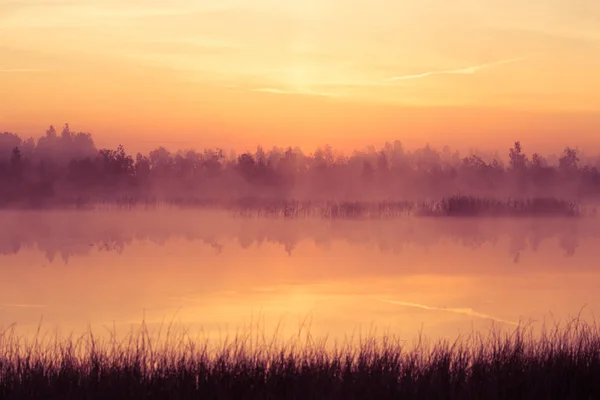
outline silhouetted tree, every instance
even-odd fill
[[[18,190],[21,184],[23,175],[23,163],[21,153],[19,148],[15,147],[12,152],[10,163],[10,172],[11,180],[14,186],[15,190]]]
[[[256,177],[256,165],[254,159],[251,154],[244,153],[238,157],[237,165],[237,169],[238,169],[242,177],[249,182],[253,182]]]
[[[17,135],[12,133],[6,132],[2,132],[0,135],[0,162],[3,161],[9,160],[12,154],[14,148],[18,147],[22,145],[21,138]]]
[[[234,199],[240,196],[267,199],[331,200],[438,199],[458,193],[489,197],[530,197],[597,198],[600,194],[599,158],[584,157],[578,150],[567,147],[560,157],[544,157],[535,152],[529,161],[518,140],[509,151],[507,167],[497,155],[472,151],[465,157],[445,146],[440,152],[429,145],[413,151],[406,150],[400,141],[386,142],[381,149],[370,146],[347,155],[334,151],[330,145],[319,148],[312,154],[305,154],[299,147],[275,148],[266,151],[259,145],[254,153],[248,152],[237,156],[219,149],[183,150],[172,153],[162,146],[145,154],[138,153],[134,160],[121,145],[114,149],[96,149],[91,134],[73,131],[66,123],[59,136],[52,125],[42,138],[21,140],[19,136],[8,132],[0,133],[0,200],[4,205],[13,202],[56,199],[84,198],[91,200],[124,197],[195,199]],[[356,212],[358,206],[351,206],[352,213]],[[337,213],[351,212],[343,209]]]
[[[527,159],[526,155],[522,153],[521,143],[518,141],[515,143],[513,148],[509,149],[509,154],[510,164],[512,168],[516,170],[521,171],[527,167]]]
[[[577,151],[568,147],[563,151],[563,156],[559,158],[559,167],[561,171],[567,173],[572,172],[577,170],[579,159],[577,155]]]

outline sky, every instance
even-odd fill
[[[92,132],[99,146],[115,146],[120,143],[133,150],[146,150],[161,145],[177,148],[223,147],[241,149],[261,145],[298,145],[309,149],[326,143],[345,150],[397,139],[408,145],[443,145],[505,148],[518,139],[531,147],[594,146],[600,153],[600,142],[594,139],[600,129],[600,2],[594,0],[419,0],[250,0],[169,0],[0,0],[0,131],[12,131],[25,136],[40,136],[48,125],[69,123],[73,129]]]

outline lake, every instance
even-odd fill
[[[143,322],[153,331],[171,323],[216,339],[248,328],[293,335],[301,328],[313,335],[342,339],[357,335],[389,332],[411,341],[421,333],[429,337],[455,338],[458,334],[489,330],[492,326],[511,329],[520,323],[551,323],[579,315],[589,321],[600,308],[600,271],[598,267],[600,227],[596,218],[438,218],[408,217],[386,220],[345,220],[249,218],[234,217],[226,212],[176,209],[118,210],[108,209],[89,211],[5,211],[0,213],[0,326],[31,334],[40,326],[63,333],[93,331],[99,334],[124,333]]]

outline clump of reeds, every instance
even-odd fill
[[[108,209],[130,210],[135,209],[156,209],[171,208],[182,209],[225,210],[237,217],[250,218],[269,218],[300,219],[315,218],[339,220],[374,219],[391,219],[410,215],[436,217],[568,217],[593,216],[596,212],[593,207],[584,208],[576,202],[557,198],[501,198],[458,195],[435,200],[402,200],[368,201],[334,200],[325,201],[248,197],[228,199],[185,197],[153,198],[139,198],[132,196],[121,196],[95,202],[83,197],[63,198],[55,205],[37,206],[33,208]]]
[[[410,215],[434,217],[571,217],[590,216],[594,214],[573,201],[550,198],[506,199],[456,195],[438,200],[426,201],[388,201],[370,202],[348,201],[332,201],[320,202],[285,200],[247,199],[234,202],[228,205],[228,209],[237,216],[251,217],[284,218],[288,219],[311,218],[351,220],[356,219],[391,219]]]
[[[421,215],[434,216],[465,217],[476,217],[480,216],[501,217],[573,217],[584,216],[585,212],[576,202],[553,198],[507,199],[491,198],[468,196],[451,196],[435,202],[423,203],[419,206]]]
[[[0,399],[202,399],[309,399],[401,398],[418,399],[600,399],[600,332],[595,325],[576,320],[565,325],[535,333],[527,326],[505,333],[494,331],[486,336],[476,334],[460,337],[455,342],[443,341],[431,344],[421,340],[410,346],[392,336],[370,337],[357,342],[327,345],[326,341],[313,340],[308,334],[302,343],[242,334],[215,346],[183,333],[153,340],[144,328],[122,340],[97,338],[91,333],[78,337],[24,340],[8,330],[0,334]]]

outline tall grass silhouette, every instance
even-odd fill
[[[167,330],[166,335],[151,336],[144,326],[123,339],[97,337],[91,332],[80,337],[59,338],[38,334],[28,341],[8,329],[0,334],[0,399],[45,398],[86,399],[257,398],[322,398],[335,399],[372,398],[505,399],[528,398],[592,399],[600,397],[600,333],[596,325],[576,320],[535,333],[531,326],[522,325],[509,332],[493,330],[487,335],[474,333],[451,340],[432,342],[422,338],[410,346],[395,336],[370,336],[329,344],[306,333],[289,340],[243,332],[214,346],[183,331]]]

